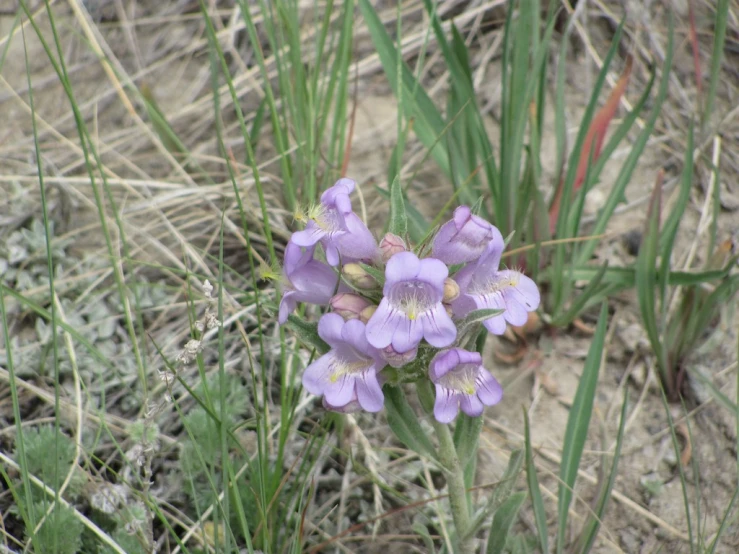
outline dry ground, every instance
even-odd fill
[[[53,3],[77,100],[98,147],[126,228],[131,256],[143,262],[166,260],[165,265],[212,275],[216,266],[201,253],[216,252],[222,207],[227,207],[226,260],[238,273],[247,270],[231,185],[222,162],[217,159],[206,40],[196,2],[169,3],[90,0],[86,12],[74,1]],[[687,528],[682,494],[664,410],[633,293],[613,298],[606,359],[597,389],[596,410],[573,509],[575,522],[586,514],[593,495],[601,455],[612,451],[623,389],[628,389],[632,402],[618,481],[596,550],[600,552],[687,552]],[[623,242],[628,232],[642,229],[646,200],[659,167],[668,168],[666,184],[672,190],[680,172],[689,114],[696,104],[697,88],[688,34],[687,0],[626,2],[595,0],[580,12],[580,25],[574,33],[568,77],[571,140],[617,19],[627,7],[626,41],[617,68],[629,49],[636,57],[635,72],[620,113],[641,93],[651,63],[660,65],[666,44],[666,10],[672,8],[677,16],[676,63],[669,99],[627,192],[628,204],[621,206],[597,255],[618,265],[634,261]],[[505,402],[487,412],[479,479],[483,485],[498,480],[512,449],[522,447],[522,406],[528,409],[546,501],[554,514],[557,466],[566,419],[589,342],[588,334],[576,329],[547,330],[530,342],[526,357],[517,365],[496,364],[494,372],[506,385]],[[106,256],[69,104],[30,26],[24,26],[52,217],[74,260],[88,260]],[[714,157],[719,160],[723,205],[719,221],[719,238],[737,238],[739,227],[739,4],[731,4],[728,37],[716,107],[708,125],[697,137],[695,185],[676,249],[676,263],[683,264],[694,241],[705,245],[706,236],[697,234]],[[13,27],[13,15],[0,15],[0,51],[11,41],[0,79],[0,240],[39,217],[40,210],[23,45],[19,27]],[[348,174],[364,184],[370,227],[384,221],[384,201],[371,193],[371,183],[383,186],[395,133],[396,108],[365,27],[358,17],[355,53],[358,71],[356,131]],[[692,454],[699,462],[700,476],[687,469],[691,502],[700,502],[704,535],[715,532],[736,485],[736,426],[732,415],[693,379],[687,420],[677,406],[673,415],[690,426]],[[499,99],[500,2],[440,2],[440,13],[456,13],[456,23],[471,43],[476,83],[493,132]],[[691,359],[688,370],[702,373],[731,398],[736,383],[737,303],[734,298]],[[188,336],[185,288],[178,274],[142,266],[135,275],[167,286],[167,302],[154,303],[146,315],[147,327],[167,353],[175,353]],[[254,111],[263,93],[240,21],[229,1],[215,3],[223,46],[229,54],[244,112]],[[149,89],[174,129],[216,184],[207,187],[175,158],[157,136],[132,84]],[[285,242],[292,220],[281,206],[278,167],[267,144],[259,148],[277,240]],[[136,376],[121,370],[119,386],[108,390],[106,409],[123,441],[125,422],[136,418],[143,401],[124,392]],[[424,212],[435,213],[452,191],[431,165],[420,170],[410,197]],[[51,416],[49,380],[29,373],[21,385],[27,421]],[[712,14],[707,1],[694,1],[702,65],[707,75],[712,41]],[[420,1],[406,4],[405,54],[414,61],[424,32]],[[442,99],[446,76],[432,45],[425,80],[430,95]],[[588,214],[595,213],[626,152],[620,150],[589,199]],[[231,116],[228,93],[222,91],[228,138],[236,160],[242,159],[243,141]],[[6,370],[0,367],[0,428],[12,422]],[[32,339],[22,343],[26,352],[34,349],[31,315],[17,311],[12,332]],[[739,525],[733,519],[720,552],[739,552]],[[235,331],[228,366],[241,372],[245,358]],[[376,426],[365,434],[372,445],[388,445],[386,427]],[[76,281],[60,279],[59,296],[81,297]],[[110,279],[105,265],[89,263],[87,278]],[[229,299],[228,312],[250,325],[255,319]],[[253,195],[253,181],[242,165],[242,195]],[[553,181],[554,145],[545,161],[547,182]],[[423,152],[413,144],[406,168],[415,167]],[[88,375],[93,397],[104,382],[94,371]],[[164,423],[165,439],[176,439],[177,425]],[[38,8],[41,30],[49,37],[48,21]],[[491,344],[490,360],[509,345]],[[8,447],[9,435],[0,430],[0,447]],[[72,392],[64,401],[82,410]],[[8,508],[7,491],[0,498],[0,509]],[[374,552],[377,547],[367,542],[361,551]],[[86,411],[86,424],[94,425],[94,418]],[[385,476],[399,470],[384,466]]]

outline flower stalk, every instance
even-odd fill
[[[445,471],[452,516],[459,543],[457,552],[461,554],[473,554],[474,550],[470,530],[471,523],[468,505],[466,488],[464,478],[464,470],[455,447],[453,437],[449,426],[436,420],[432,416],[431,421],[438,439],[438,457]],[[429,414],[433,413],[434,395],[430,382],[418,382],[417,390],[420,401]]]

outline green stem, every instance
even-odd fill
[[[454,443],[453,437],[448,425],[440,423],[433,416],[431,420],[439,442],[438,452],[440,461],[446,471],[446,475],[452,515],[459,543],[459,554],[473,554],[474,550],[469,532],[471,524],[467,500],[467,492],[464,477],[464,469],[459,459]],[[422,380],[417,383],[418,394],[422,405],[428,411],[433,405],[433,391],[429,382]]]

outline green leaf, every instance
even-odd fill
[[[563,450],[560,471],[560,482],[558,494],[558,522],[556,551],[560,553],[564,552],[569,505],[572,499],[574,484],[587,437],[588,429],[592,413],[594,399],[604,345],[608,315],[608,308],[605,301],[602,306],[596,330],[585,363],[574,400],[571,406],[563,443]]]
[[[315,348],[320,354],[324,354],[330,349],[328,344],[321,339],[317,332],[318,324],[307,322],[295,315],[290,315],[286,325],[296,336],[300,342],[311,348]]]
[[[400,182],[400,177],[396,176],[391,185],[390,192],[390,223],[389,232],[404,238],[407,234],[407,216],[402,188]]]
[[[511,495],[516,484],[518,476],[520,472],[524,458],[524,453],[520,450],[516,450],[511,453],[507,468],[497,486],[489,498],[486,504],[474,519],[467,534],[467,537],[472,536],[478,532],[494,512],[496,512]]]
[[[434,460],[438,460],[435,450],[427,434],[419,422],[416,414],[409,405],[401,388],[387,384],[384,388],[386,414],[389,426],[401,442],[418,454]]]
[[[532,503],[534,516],[541,554],[549,554],[547,520],[547,518],[536,470],[534,463],[531,442],[529,419],[527,410],[524,407],[525,455],[525,463],[527,484]]]
[[[520,492],[512,495],[505,501],[495,513],[488,537],[488,542],[486,550],[486,554],[499,554],[503,553],[506,545],[506,541],[510,533],[510,530],[517,517],[521,507],[526,497],[526,492]]]
[[[471,417],[461,413],[455,425],[454,440],[455,447],[461,464],[465,467],[476,456],[478,448],[480,432],[482,427],[483,421],[482,416],[476,417]]]
[[[458,324],[460,331],[460,335],[462,330],[474,324],[479,323],[496,316],[504,312],[504,309],[478,309],[471,312],[461,320]]]

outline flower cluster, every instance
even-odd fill
[[[484,407],[498,403],[503,395],[500,385],[483,366],[481,354],[464,349],[476,338],[474,322],[481,321],[490,333],[503,334],[507,324],[524,325],[530,312],[537,309],[541,298],[534,281],[517,271],[499,268],[505,243],[499,230],[464,206],[457,207],[451,220],[442,225],[429,244],[412,250],[404,238],[388,233],[378,244],[369,230],[352,209],[350,197],[356,182],[344,177],[322,195],[320,205],[310,210],[305,230],[294,232],[286,248],[283,271],[284,291],[279,309],[279,323],[284,324],[299,302],[331,306],[332,312],[323,315],[318,324],[318,334],[331,349],[308,367],[302,379],[306,390],[323,398],[325,408],[345,412],[362,409],[376,413],[383,405],[382,382],[402,379],[402,372],[431,379],[436,389],[434,416],[442,423],[454,421],[460,409],[469,416],[480,416]],[[326,261],[315,258],[319,242]]]

